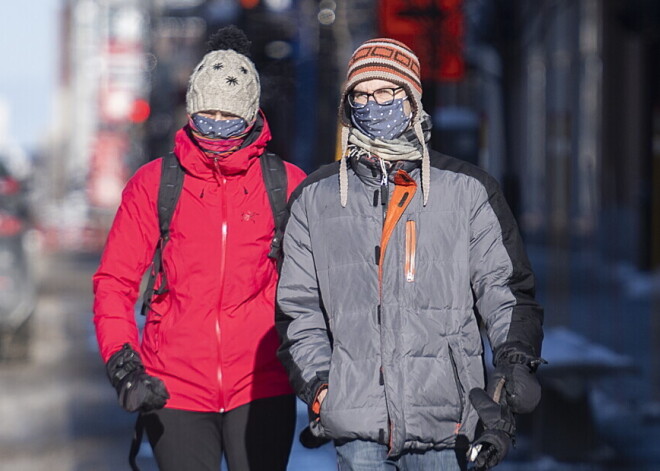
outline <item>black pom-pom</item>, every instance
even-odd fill
[[[218,30],[211,36],[208,42],[208,52],[216,50],[233,50],[250,58],[250,49],[251,43],[243,31],[234,25],[229,25]]]

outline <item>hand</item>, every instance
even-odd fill
[[[327,384],[322,384],[319,389],[313,402],[309,409],[309,414],[310,422],[308,426],[303,429],[299,436],[299,440],[304,447],[312,449],[317,448],[329,442],[330,440],[323,436],[323,432],[320,423],[320,414],[321,406],[327,394]]]
[[[135,371],[128,374],[125,379],[117,389],[119,401],[120,405],[128,412],[134,412],[139,410],[143,412],[163,408],[170,396],[163,382],[159,379],[149,375],[143,371]]]
[[[501,462],[508,452],[515,436],[515,421],[512,412],[506,404],[495,402],[484,389],[474,388],[469,392],[469,399],[483,423],[484,431],[472,445],[469,452],[469,460],[474,462],[476,471],[489,469]]]
[[[505,432],[498,430],[485,430],[473,444],[470,451],[469,461],[474,462],[474,471],[487,470],[494,467],[501,462],[508,452],[511,445],[512,440]]]
[[[317,400],[319,404],[319,406],[322,406],[322,404],[327,394],[327,388],[323,388],[318,395]]]
[[[321,384],[318,389],[314,398],[310,406],[310,419],[319,420],[320,417],[321,405],[327,394],[327,388],[328,388],[327,384]]]
[[[330,441],[330,439],[323,437],[319,437],[313,433],[311,425],[304,428],[301,432],[299,436],[299,441],[305,448],[312,449],[318,448],[324,445]]]
[[[133,412],[138,410],[147,411],[164,407],[169,397],[166,387],[161,380],[146,373],[138,353],[128,344],[124,344],[121,350],[113,354],[106,365],[106,370],[111,383],[116,389],[120,404],[126,411]]]
[[[505,345],[499,348],[495,358],[496,367],[489,384],[498,384],[503,378],[505,382],[504,390],[506,401],[514,413],[530,413],[535,409],[541,398],[541,387],[535,374],[536,370],[540,364],[547,363],[543,359],[536,357],[522,347]]]

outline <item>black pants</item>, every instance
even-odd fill
[[[295,395],[285,395],[271,398],[260,399],[224,413],[208,413],[169,409],[165,409],[143,414],[144,428],[161,471],[219,471],[223,454],[224,454],[230,471],[285,471],[287,466],[292,444],[296,419]]]

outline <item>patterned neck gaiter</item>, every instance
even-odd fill
[[[216,138],[205,135],[199,130],[192,117],[189,122],[193,137],[200,147],[204,150],[206,154],[214,158],[226,156],[241,148],[247,136],[252,129],[253,125],[243,128],[243,131],[226,138]],[[243,119],[238,119],[244,123]]]
[[[389,105],[382,105],[370,100],[364,107],[352,109],[351,120],[355,127],[372,139],[391,140],[400,136],[410,124],[411,116],[407,116],[404,111],[403,104],[404,98],[394,100]]]
[[[244,132],[247,127],[247,123],[241,118],[222,120],[216,120],[209,117],[198,114],[192,114],[192,123],[194,124],[194,128],[201,134],[206,137],[217,139],[222,138],[226,139],[235,136]]]

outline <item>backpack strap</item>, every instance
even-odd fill
[[[139,452],[143,438],[144,428],[143,414],[139,412],[134,429],[133,434],[132,440],[129,452],[129,464],[132,471],[140,471],[137,462],[137,456]]]
[[[141,314],[145,315],[154,294],[162,294],[167,292],[167,279],[166,274],[162,267],[162,254],[165,246],[169,239],[172,216],[180,196],[185,174],[175,154],[172,152],[163,157],[158,198],[158,212],[160,237],[155,249],[151,268],[143,298]],[[282,258],[282,239],[288,218],[287,197],[286,193],[287,185],[287,177],[285,165],[281,158],[275,154],[266,151],[260,158],[261,169],[275,224],[275,234],[271,243],[271,249],[268,256],[275,259],[279,270]],[[158,289],[154,289],[156,278],[160,273],[161,283]]]
[[[264,152],[260,158],[261,168],[273,215],[275,227],[275,233],[271,244],[271,248],[268,256],[276,261],[279,270],[282,259],[282,239],[289,214],[287,206],[287,175],[285,166],[283,160],[275,154],[270,152]]]
[[[164,248],[170,237],[170,225],[183,185],[185,173],[173,151],[162,158],[162,164],[157,206],[159,223],[160,237],[155,249],[151,268],[146,288],[143,294],[143,301],[141,314],[145,315],[154,294],[164,294],[167,290],[167,279],[166,274],[162,267],[162,255]],[[154,289],[156,278],[160,273],[161,283],[158,289]]]

